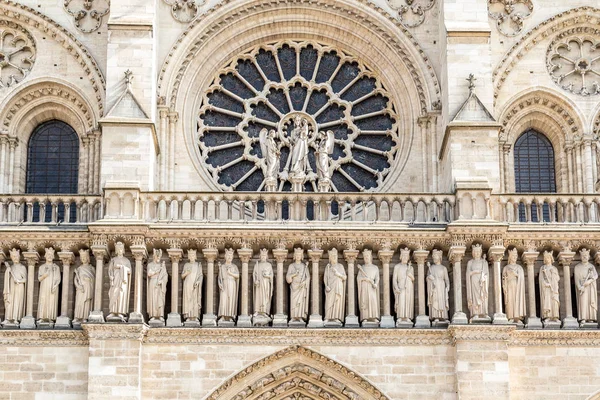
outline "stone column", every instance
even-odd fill
[[[307,251],[310,259],[312,263],[311,281],[312,280],[311,294],[312,300],[311,309],[312,311],[309,319],[308,328],[320,328],[324,326],[322,315],[320,313],[320,289],[319,262],[323,253],[322,249],[313,248]]]
[[[495,310],[493,318],[493,324],[500,325],[507,324],[509,323],[505,313],[503,313],[502,290],[501,282],[502,278],[501,264],[506,249],[502,246],[493,246],[488,250],[488,255],[493,263],[494,287],[494,300]]]
[[[540,253],[536,251],[525,251],[522,256],[522,261],[526,264],[527,268],[528,292],[529,314],[526,326],[527,329],[543,329],[541,318],[537,317],[536,298],[535,293],[536,295],[535,268],[535,263]]]
[[[22,319],[20,323],[20,329],[36,329],[36,323],[33,314],[34,286],[37,280],[35,274],[35,268],[36,264],[39,260],[39,254],[35,251],[28,251],[23,253],[23,257],[24,257],[26,261],[28,266],[27,289],[26,314]]]
[[[242,264],[241,279],[241,309],[237,321],[237,327],[252,327],[251,317],[249,311],[249,298],[250,294],[249,289],[249,262],[253,253],[251,248],[243,247],[237,251]]]
[[[276,313],[273,320],[273,327],[288,327],[288,317],[285,312],[284,303],[284,271],[283,271],[285,259],[286,260],[288,252],[286,248],[277,248],[272,251],[277,263],[276,292]]]
[[[167,116],[169,117],[168,150],[168,165],[167,169],[168,173],[168,183],[169,190],[174,190],[175,182],[175,143],[176,128],[179,116],[178,112],[172,112]]]
[[[70,266],[73,262],[75,258],[73,252],[67,251],[57,253],[63,265],[62,288],[60,315],[57,319],[55,324],[55,328],[60,329],[67,329],[71,328],[71,320],[68,309],[69,295],[71,291],[70,276]]]
[[[215,281],[214,268],[214,263],[218,256],[218,250],[215,248],[203,248],[203,254],[207,262],[206,285],[206,303],[205,314],[203,315],[202,326],[205,327],[217,327],[217,318],[215,313],[214,300]]]
[[[577,320],[573,315],[571,291],[571,280],[570,265],[575,255],[575,252],[562,250],[559,254],[558,259],[563,268],[563,277],[564,293],[565,315],[562,328],[565,329],[576,329],[580,327]]]
[[[387,249],[383,249],[378,252],[378,257],[382,264],[383,304],[382,310],[383,310],[380,323],[381,328],[395,328],[395,322],[391,312],[390,297],[391,299],[390,288],[390,263],[394,253],[394,251],[388,248]]]
[[[5,182],[7,170],[6,165],[6,158],[8,143],[8,136],[5,134],[0,134],[0,193],[7,193]],[[13,166],[9,166],[10,169]]]
[[[360,327],[355,305],[356,295],[355,284],[356,286],[355,263],[359,254],[359,251],[355,249],[350,249],[348,250],[344,250],[343,253],[348,265],[347,268],[347,314],[345,320],[345,327],[350,328],[356,328]]]
[[[425,280],[425,276],[424,265],[426,260],[430,252],[426,250],[417,250],[413,252],[413,256],[417,264],[418,268],[418,274],[417,278],[418,282],[418,313],[415,326],[417,328],[427,328],[431,326],[430,320],[426,310]]]
[[[466,246],[452,246],[449,251],[448,256],[453,266],[453,283],[452,281],[454,298],[454,313],[452,317],[452,324],[468,324],[468,319],[466,314],[463,310],[462,283],[462,260],[464,257],[466,250]]]
[[[182,259],[183,253],[183,249],[168,249],[167,251],[172,263],[171,284],[171,310],[167,318],[167,327],[181,327],[182,323],[181,316],[178,310],[179,300],[179,263]]]
[[[143,262],[148,256],[146,247],[142,245],[131,246],[131,251],[134,257],[135,261],[134,302],[134,311],[130,313],[128,322],[132,324],[145,324],[144,310],[142,305],[144,280],[144,267]]]
[[[104,315],[102,308],[103,286],[103,272],[104,258],[108,256],[108,249],[106,244],[92,245],[92,252],[95,258],[96,262],[95,288],[94,291],[94,302],[93,309],[90,313],[89,322],[97,323],[101,323],[105,322]]]
[[[13,193],[13,187],[15,167],[15,156],[16,148],[18,144],[18,138],[9,138],[9,145],[10,149],[9,154],[8,179],[6,187],[8,193]]]

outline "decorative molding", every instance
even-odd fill
[[[104,96],[106,88],[105,80],[102,71],[90,52],[74,35],[50,18],[28,6],[18,3],[13,0],[0,0],[0,15],[18,21],[24,25],[37,29],[42,33],[53,39],[63,47],[76,61],[81,67],[88,78],[92,87],[96,94],[95,99],[101,116],[103,110]]]
[[[142,342],[149,328],[144,324],[91,324],[87,323],[82,325],[83,330],[90,340],[136,340]]]
[[[535,45],[561,31],[574,27],[579,27],[585,25],[595,25],[600,17],[600,9],[587,6],[571,9],[553,16],[539,24],[527,32],[509,49],[500,62],[493,71],[494,91],[495,98],[497,98],[508,76],[519,62]]]
[[[548,47],[546,58],[546,64],[549,73],[556,85],[571,93],[583,96],[600,95],[600,30],[589,27],[569,29],[556,37]]]
[[[101,26],[104,16],[110,12],[110,0],[64,0],[64,8],[69,15],[73,16],[75,25],[82,33],[90,33],[96,31]]]
[[[461,341],[502,341],[507,342],[510,340],[512,333],[516,330],[516,326],[501,326],[479,325],[451,325],[448,329],[454,344]]]
[[[171,7],[171,13],[174,19],[182,23],[188,23],[198,16],[199,12],[199,7],[205,4],[205,0],[162,0]]]
[[[33,37],[29,31],[20,25],[12,21],[0,19],[0,88],[13,87],[25,79],[32,69],[35,61],[37,51],[35,42]]]
[[[399,33],[393,34],[383,29],[381,24],[363,14],[359,14],[355,9],[338,0],[292,0],[281,5],[290,8],[290,3],[315,7],[321,7],[338,10],[346,16],[354,19],[363,24],[383,38],[398,54],[405,62],[419,93],[419,101],[422,113],[426,114],[430,110],[441,110],[441,87],[432,64],[425,52],[404,24],[375,5],[369,0],[357,0],[360,4],[376,11],[399,29]],[[264,10],[271,10],[281,4],[266,0],[251,1],[231,11],[203,30],[203,34],[195,35],[188,45],[186,53],[180,56],[178,51],[197,26],[204,22],[209,16],[216,13],[221,9],[235,1],[233,0],[223,0],[196,18],[192,22],[181,35],[170,50],[160,70],[158,80],[158,98],[167,97],[166,102],[171,109],[175,108],[182,78],[191,64],[202,44],[216,35],[233,21]],[[396,38],[397,34],[403,34],[418,53],[425,68],[415,64],[412,60],[412,56]],[[426,103],[429,96],[427,86],[418,72],[421,71],[431,79],[435,93],[430,100],[431,104]],[[168,66],[173,65],[177,70],[173,72],[174,80],[166,88],[165,83]],[[174,57],[181,57],[178,61]]]
[[[496,21],[497,28],[500,33],[505,36],[512,37],[517,36],[523,29],[524,23],[524,19],[528,18],[533,12],[534,6],[532,0],[488,0],[488,11],[489,17]]]
[[[32,346],[53,347],[76,346],[89,346],[87,335],[82,331],[78,330],[10,330],[0,330],[0,345],[5,346]]]
[[[416,27],[422,24],[425,20],[425,13],[433,8],[437,0],[401,0],[399,5],[396,0],[386,0],[389,6],[398,13],[398,17],[402,24],[410,28]]]
[[[582,347],[600,347],[600,331],[587,330],[571,331],[549,330],[517,330],[512,333],[509,343],[510,346],[549,346]]]
[[[259,396],[266,390],[285,395],[305,392],[308,397],[292,397],[301,399],[316,396],[320,398],[334,398],[354,400],[363,398],[376,399],[390,399],[374,386],[359,375],[337,362],[329,358],[304,347],[293,346],[277,352],[256,362],[226,381],[220,387],[207,397],[208,400],[216,400],[230,397],[236,400],[264,398]]]

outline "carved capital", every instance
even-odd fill
[[[318,263],[322,256],[323,252],[323,250],[321,249],[312,249],[308,250],[308,255],[312,262],[314,263]]]
[[[28,266],[34,266],[38,262],[40,257],[38,252],[36,251],[28,251],[23,253],[23,257],[27,262]]]
[[[175,112],[171,112],[168,114],[169,122],[175,124],[178,122],[179,117],[179,113]]]
[[[202,251],[204,256],[208,262],[213,262],[217,259],[218,255],[218,249],[214,248],[204,248]]]
[[[1,248],[0,251],[0,263],[2,263],[6,260],[6,256],[3,250]]]
[[[103,245],[97,244],[98,245],[93,245],[91,248],[93,254],[96,259],[97,260],[101,259],[102,260],[109,255],[107,246],[104,243]]]
[[[506,249],[502,246],[493,246],[489,249],[488,253],[488,257],[494,262],[500,262],[504,258],[505,252]]]
[[[349,263],[350,263],[354,264],[359,254],[359,251],[354,249],[350,250],[344,250],[343,252],[345,260]]]
[[[174,249],[168,249],[167,252],[170,258],[172,263],[179,262],[180,262],[183,256],[183,251],[182,249],[178,249],[172,248]]]
[[[561,266],[570,266],[571,263],[576,253],[571,251],[561,251],[558,256],[558,260]]]
[[[248,248],[242,248],[237,250],[238,255],[242,263],[248,263],[250,260],[253,254],[253,253],[252,249]]]
[[[535,264],[539,256],[539,252],[533,251],[527,251],[522,254],[522,260],[527,266]]]
[[[142,261],[148,257],[148,253],[146,247],[141,245],[134,245],[130,247],[130,248],[132,255],[133,255],[136,262],[141,261]]]
[[[273,250],[272,251],[273,255],[277,263],[282,263],[286,260],[288,252],[287,249],[283,248],[278,248]]]
[[[380,261],[384,264],[389,264],[394,254],[394,251],[392,250],[380,250],[378,253],[378,257]]]
[[[429,255],[429,251],[425,250],[417,250],[413,252],[413,257],[415,261],[418,265],[424,265]]]
[[[63,265],[70,265],[74,262],[75,256],[74,258],[74,253],[70,251],[63,251],[58,253],[59,259],[62,261]]]
[[[449,250],[448,254],[448,258],[450,259],[452,263],[457,263],[461,262],[465,255],[466,251],[466,246],[452,246]]]

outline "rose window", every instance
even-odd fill
[[[554,82],[565,90],[584,96],[600,94],[600,43],[591,39],[583,39],[575,37],[571,37],[566,40],[559,42],[549,48],[548,55],[548,68]]]
[[[268,45],[258,46],[237,57],[220,71],[203,97],[198,120],[198,144],[202,159],[215,182],[224,190],[253,191],[332,191],[349,192],[374,190],[381,186],[393,165],[400,140],[398,133],[398,116],[386,90],[370,68],[360,61],[342,51],[315,43],[286,41]]]

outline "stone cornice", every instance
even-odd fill
[[[142,341],[144,338],[148,330],[148,326],[143,324],[83,324],[82,327],[85,333],[90,340],[135,340]]]
[[[515,331],[516,327],[511,325],[507,326],[472,325],[452,325],[447,329],[452,338],[453,343],[458,343],[462,341],[509,341],[513,332]]]
[[[509,341],[510,346],[561,346],[596,347],[600,347],[600,331],[594,330],[567,331],[555,330],[548,330],[544,331],[536,330],[518,330],[513,332]]]
[[[5,346],[50,346],[54,347],[73,346],[88,346],[88,338],[84,332],[79,330],[0,330],[0,345]]]

